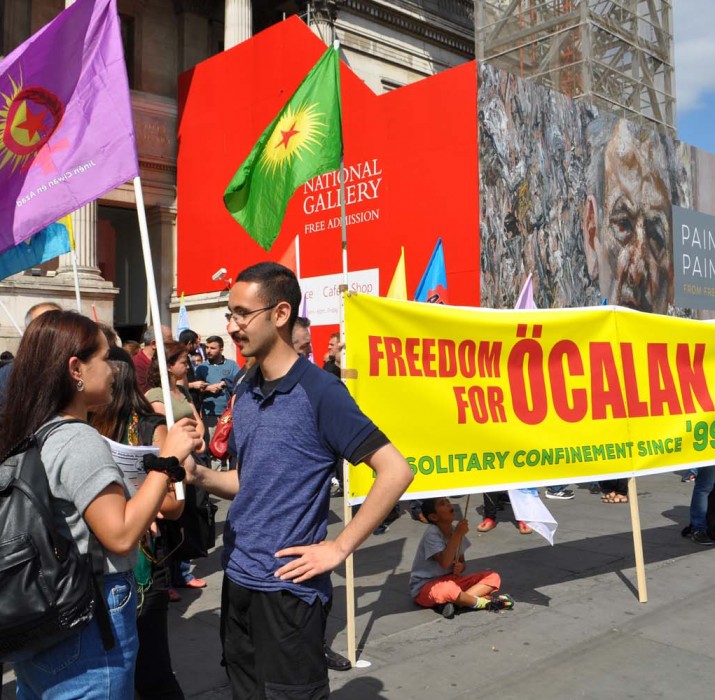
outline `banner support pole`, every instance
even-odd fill
[[[641,530],[640,522],[636,481],[635,477],[628,478],[628,499],[630,507],[636,569],[637,585],[639,598],[639,602],[643,603],[647,603],[648,598],[647,593],[647,588]]]
[[[340,186],[342,267],[343,279],[342,292],[340,296],[340,334],[342,347],[341,352],[341,368],[345,367],[345,346],[346,342],[345,329],[344,296],[348,288],[348,268],[346,218],[344,164],[344,156],[341,154],[338,178]],[[346,597],[346,620],[347,656],[354,668],[357,661],[355,611],[354,559],[352,552],[345,561]],[[344,461],[343,478],[343,523],[345,528],[352,521],[352,507],[348,504],[349,484],[348,474],[349,470],[347,461]]]
[[[150,314],[155,337],[157,357],[161,382],[162,393],[166,415],[167,430],[174,426],[174,420],[164,341],[161,326],[161,320],[149,239],[147,222],[140,177],[136,176],[133,181],[142,249],[147,282],[147,289],[149,297]],[[183,482],[177,482],[175,486],[175,493],[177,500],[184,500]]]

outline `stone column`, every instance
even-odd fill
[[[95,201],[86,205],[71,215],[73,229],[76,248],[78,271],[80,275],[100,277],[100,271],[97,264],[97,203]],[[72,273],[72,253],[60,256],[58,274]]]
[[[174,251],[176,250],[175,232],[176,226],[176,212],[174,208],[160,205],[156,205],[147,209],[147,221],[154,269],[161,317],[161,322],[167,325],[171,325],[171,317],[169,311],[169,306],[173,291],[176,285],[175,272],[176,268]]]
[[[224,37],[224,50],[227,50],[252,36],[252,5],[251,0],[225,0]]]
[[[78,272],[83,276],[101,278],[100,271],[97,265],[97,207],[96,202],[92,202],[71,214],[78,261]],[[72,253],[62,255],[59,259],[58,275],[72,274]],[[65,0],[65,7],[71,6],[76,0]]]
[[[330,2],[324,2],[322,3],[314,3],[312,6],[312,12],[309,12],[307,18],[310,29],[327,45],[330,46],[336,38],[335,22],[337,15],[337,10],[334,3]]]
[[[178,23],[178,57],[179,71],[184,72],[209,57],[210,29],[209,24],[213,8],[210,3],[201,3],[189,0],[173,0]]]
[[[31,3],[25,2],[25,0],[3,0],[4,4],[4,11],[3,24],[0,28],[3,34],[0,38],[0,55],[4,49],[5,56],[29,37],[31,33]]]

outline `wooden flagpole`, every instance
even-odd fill
[[[636,478],[631,476],[628,480],[628,499],[630,508],[635,556],[637,584],[639,600],[642,604],[648,601],[643,549],[641,527],[640,522]]]
[[[463,514],[463,518],[466,518],[469,507],[470,499],[472,494],[468,494]],[[455,563],[458,561],[461,553],[462,538],[460,538],[460,542],[455,554],[455,560],[454,558]]]
[[[160,375],[162,392],[166,415],[167,428],[170,429],[174,424],[174,420],[164,342],[161,327],[161,321],[149,240],[148,228],[140,177],[136,177],[133,181],[144,263],[146,275],[149,300],[150,312],[156,343],[156,349]],[[184,500],[184,490],[182,481],[175,484],[175,493],[177,500]]]
[[[338,176],[340,187],[341,219],[341,239],[343,284],[341,285],[340,306],[341,370],[344,371],[345,365],[345,352],[346,340],[343,295],[348,291],[348,268],[346,215],[344,165],[344,154],[341,154]],[[346,621],[347,653],[348,657],[354,668],[357,660],[355,612],[354,558],[352,552],[347,558],[345,562],[346,596]],[[343,479],[343,518],[344,528],[352,521],[352,508],[348,503],[349,485],[349,473],[348,464],[344,460]],[[333,43],[335,50],[339,50],[340,42],[336,39]]]
[[[341,209],[342,251],[343,283],[341,286],[340,307],[341,368],[345,368],[345,352],[346,340],[345,329],[344,296],[348,288],[347,241],[345,203],[345,185],[343,173],[344,160],[341,155],[339,174]],[[346,620],[347,652],[348,658],[354,667],[357,661],[355,610],[354,558],[352,552],[347,558],[345,562],[346,596]],[[352,508],[348,502],[349,486],[349,470],[347,461],[343,462],[343,519],[345,528],[352,521]]]

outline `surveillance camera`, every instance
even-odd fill
[[[222,280],[222,279],[227,273],[227,269],[225,268],[221,268],[215,272],[212,276],[212,281],[217,281]]]

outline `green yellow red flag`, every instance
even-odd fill
[[[342,150],[342,140],[338,49],[331,46],[304,79],[294,94],[260,137],[224,192],[224,203],[230,214],[264,250],[269,250],[278,235],[289,200],[298,187],[318,175],[339,169]]]

